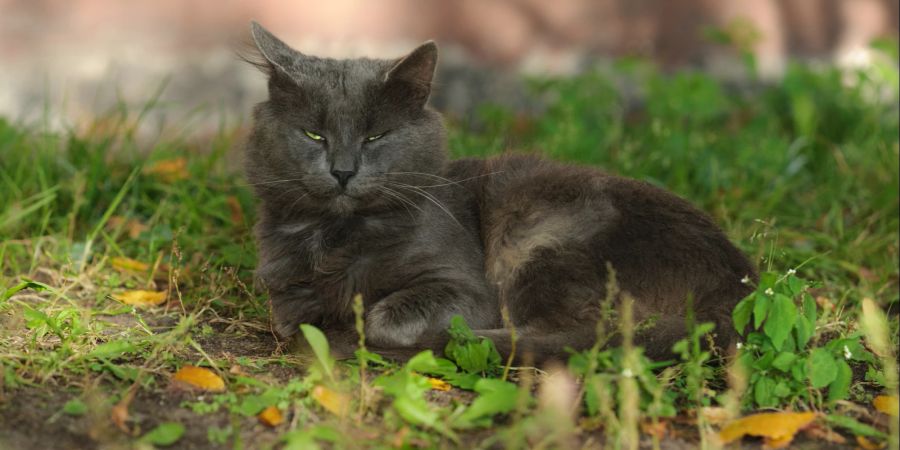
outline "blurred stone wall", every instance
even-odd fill
[[[790,57],[848,64],[866,64],[868,43],[877,36],[897,36],[898,0],[330,0],[326,2],[310,0],[158,0],[154,1],[80,0],[0,0],[0,115],[31,122],[49,115],[56,124],[72,123],[108,110],[119,102],[138,106],[147,101],[162,83],[167,83],[152,119],[182,122],[190,116],[213,127],[223,117],[232,124],[245,119],[252,104],[265,98],[263,77],[235,58],[235,50],[246,44],[249,20],[256,19],[297,48],[308,53],[336,57],[362,56],[397,57],[425,39],[437,39],[442,49],[441,86],[435,100],[440,107],[462,116],[484,99],[514,105],[521,98],[517,72],[562,74],[580,71],[595,61],[626,55],[643,55],[670,69],[691,66],[727,75],[738,67],[736,52],[705,37],[713,27],[742,36],[749,30],[758,31],[758,39],[745,39],[748,49],[756,55],[762,76],[777,77]]]

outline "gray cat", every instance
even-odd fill
[[[261,203],[256,231],[259,248],[258,277],[269,290],[274,330],[283,337],[295,336],[301,323],[311,323],[324,331],[338,354],[350,354],[356,339],[351,299],[358,293],[364,298],[366,340],[374,350],[399,359],[424,349],[442,350],[447,338],[445,330],[452,315],[462,315],[478,335],[492,338],[502,354],[510,352],[510,337],[501,320],[501,301],[520,337],[517,348],[539,361],[565,357],[565,348],[582,349],[593,345],[611,266],[620,290],[634,298],[635,319],[653,324],[635,337],[652,358],[669,356],[673,342],[685,335],[686,304],[691,297],[698,321],[715,322],[718,345],[727,345],[734,335],[729,316],[734,305],[752,290],[740,280],[756,276],[754,267],[709,218],[681,198],[645,183],[529,156],[505,155],[486,160],[472,159],[448,161],[442,117],[427,105],[437,58],[437,46],[429,41],[401,59],[329,59],[303,55],[254,22],[251,33],[261,56],[255,63],[268,74],[269,99],[254,108],[254,127],[246,150],[245,171]]]

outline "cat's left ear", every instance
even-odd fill
[[[404,93],[406,98],[414,102],[419,106],[424,106],[430,95],[432,81],[437,63],[438,49],[436,44],[432,41],[427,41],[406,56],[399,59],[388,71],[385,76],[385,81],[388,86],[394,87]]]

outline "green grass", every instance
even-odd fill
[[[716,426],[696,411],[721,405],[732,414],[767,409],[815,410],[845,418],[821,422],[846,434],[886,440],[887,422],[869,407],[875,394],[896,392],[896,364],[873,340],[889,335],[888,352],[897,353],[900,191],[896,62],[857,74],[793,65],[779,84],[729,87],[704,74],[687,72],[664,75],[642,62],[624,61],[612,69],[567,79],[533,80],[534,95],[546,101],[542,115],[526,116],[496,107],[483,107],[477,132],[450,125],[450,148],[455,156],[486,156],[514,147],[648,181],[678,193],[710,213],[768,275],[747,302],[745,314],[758,307],[759,321],[742,354],[749,360],[731,366],[699,346],[707,329],[699,323],[690,338],[677,346],[682,359],[660,366],[626,343],[622,348],[596,348],[573,356],[566,375],[506,366],[458,323],[452,362],[424,354],[401,367],[364,352],[350,363],[331,361],[311,330],[303,330],[319,353],[311,360],[282,349],[269,332],[265,294],[254,287],[253,197],[228,160],[240,144],[240,127],[224,129],[212,139],[192,140],[189,133],[164,133],[149,142],[134,139],[143,111],[118,110],[79,129],[59,133],[0,120],[0,409],[0,446],[36,434],[72,442],[196,446],[305,448],[316,443],[357,448],[489,446],[557,448],[603,442],[612,448],[633,446],[644,422],[683,428],[679,439],[710,446]],[[199,394],[171,388],[170,375],[186,364],[210,367],[227,381],[225,393]],[[135,288],[166,291],[170,301],[159,307],[133,308],[109,297]],[[887,333],[860,327],[863,298],[888,311]],[[255,415],[267,406],[277,406],[288,421],[272,429],[258,425]],[[114,257],[146,262],[147,270],[130,271],[114,267]],[[424,373],[457,386],[449,392],[434,391]],[[121,431],[110,418],[118,404],[130,412]],[[341,418],[324,408],[348,398],[349,406]],[[627,80],[637,97],[620,96],[621,81]],[[794,361],[806,371],[798,375],[787,369]],[[159,166],[184,159],[184,169]],[[784,314],[804,318],[782,325]],[[762,299],[770,287],[777,300]],[[855,356],[843,360],[845,346]]]

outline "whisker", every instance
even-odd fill
[[[273,180],[256,183],[241,183],[240,186],[254,186],[274,184],[285,183],[289,182],[302,181],[304,178],[298,178],[294,179],[287,179]]]
[[[453,182],[452,180],[433,174],[418,172],[386,172],[385,175],[411,175],[424,176],[438,179],[442,181],[449,182]]]
[[[438,179],[445,182],[445,183],[417,186],[421,188],[426,188],[439,187],[453,185],[458,185],[464,182],[501,173],[504,171],[496,171],[459,180],[452,180],[432,174],[413,172],[389,172],[384,175],[396,175],[400,174],[409,175],[415,175],[426,176]]]
[[[431,202],[445,213],[458,225],[462,228],[465,228],[445,206],[433,196],[427,192],[417,187],[411,185],[407,185],[399,183],[391,183],[396,187],[410,190],[410,192],[415,193],[425,198]]]

